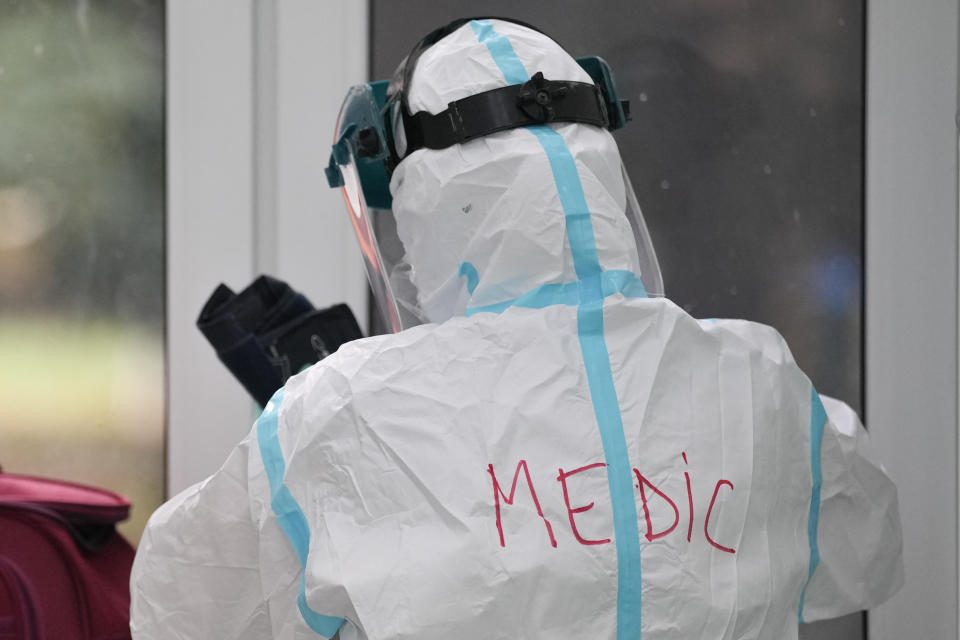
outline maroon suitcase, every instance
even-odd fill
[[[128,499],[112,492],[72,483],[0,472],[0,640],[117,640],[129,638],[129,577],[134,555],[132,547],[115,530],[115,524],[127,518],[130,506]]]

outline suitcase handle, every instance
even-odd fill
[[[0,499],[0,509],[18,510],[50,519],[66,530],[81,549],[90,553],[98,553],[103,550],[116,534],[115,525],[95,522],[74,522],[55,510],[35,503]]]
[[[28,503],[42,506],[58,513],[73,523],[96,523],[112,525],[126,519],[129,515],[130,503],[125,497],[107,490],[71,482],[17,474],[0,473],[0,501],[7,502]]]

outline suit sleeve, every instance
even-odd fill
[[[185,490],[165,504],[153,514],[141,541],[131,574],[131,629],[134,640],[182,640],[206,638],[230,638],[238,640],[252,640],[272,637],[269,610],[261,589],[258,528],[252,519],[248,487],[248,458],[257,443],[252,433],[236,447],[220,470],[206,480]]]
[[[868,436],[854,411],[844,403],[821,395],[827,419],[824,429],[820,458],[822,482],[818,530],[819,560],[807,586],[802,614],[804,622],[831,618],[876,606],[888,599],[902,586],[903,580],[901,527],[895,486],[870,451]]]

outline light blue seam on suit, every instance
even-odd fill
[[[523,301],[538,306],[549,300],[577,306],[578,335],[593,405],[607,465],[608,482],[612,505],[618,566],[617,639],[639,638],[641,633],[641,557],[637,514],[631,467],[604,332],[603,306],[604,294],[604,272],[600,266],[590,214],[574,160],[562,136],[546,125],[526,127],[538,140],[545,152],[553,174],[565,218],[567,233],[578,281],[570,284],[546,285],[529,294],[530,300]],[[489,20],[473,20],[470,24],[479,41],[485,44],[508,84],[520,84],[529,80],[529,75],[506,37],[497,34]],[[621,276],[607,276],[608,283],[622,282],[624,287],[631,280]],[[529,306],[520,302],[527,296],[507,305]],[[495,311],[489,307],[469,311],[475,313],[481,310]]]
[[[517,298],[488,305],[466,308],[466,317],[483,312],[501,313],[511,307],[539,309],[555,305],[576,306],[580,303],[579,292],[580,282],[542,285]],[[647,293],[641,281],[634,273],[624,270],[603,271],[600,275],[602,293],[604,298],[619,293],[628,298],[647,298]],[[472,292],[468,283],[468,291]]]
[[[464,262],[460,264],[458,275],[467,278],[467,292],[472,295],[479,283],[479,276],[476,268],[471,262]]]
[[[822,463],[821,459],[822,443],[827,416],[821,400],[815,388],[811,390],[810,447],[812,490],[808,519],[808,542],[810,553],[808,577],[801,594],[798,610],[798,617],[800,622],[804,622],[803,611],[807,589],[820,560],[818,541],[818,524],[821,501],[822,475]]]
[[[278,438],[278,412],[283,399],[284,392],[282,388],[274,394],[256,423],[257,438],[263,464],[269,480],[271,499],[271,507],[282,530],[296,553],[301,569],[297,602],[299,610],[304,620],[311,630],[327,638],[331,638],[344,623],[344,619],[320,614],[312,610],[306,601],[305,588],[306,564],[309,550],[310,538],[309,524],[302,510],[284,482],[286,465]]]

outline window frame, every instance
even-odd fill
[[[202,2],[169,2],[167,8],[167,129],[168,133],[167,292],[167,491],[170,496],[213,473],[250,429],[256,410],[252,401],[219,361],[194,324],[205,300],[220,281],[238,290],[262,272],[287,280],[319,307],[346,301],[364,326],[367,315],[367,293],[360,255],[339,192],[328,188],[323,174],[339,104],[350,85],[366,81],[368,40],[367,3],[301,0],[206,0]]]
[[[958,174],[956,117],[958,102],[958,6],[955,0],[906,3],[895,0],[871,0],[867,4],[865,322],[866,421],[874,447],[898,487],[903,526],[906,585],[893,599],[869,613],[869,636],[874,639],[917,637],[958,637],[958,594],[957,480],[958,310]]]

